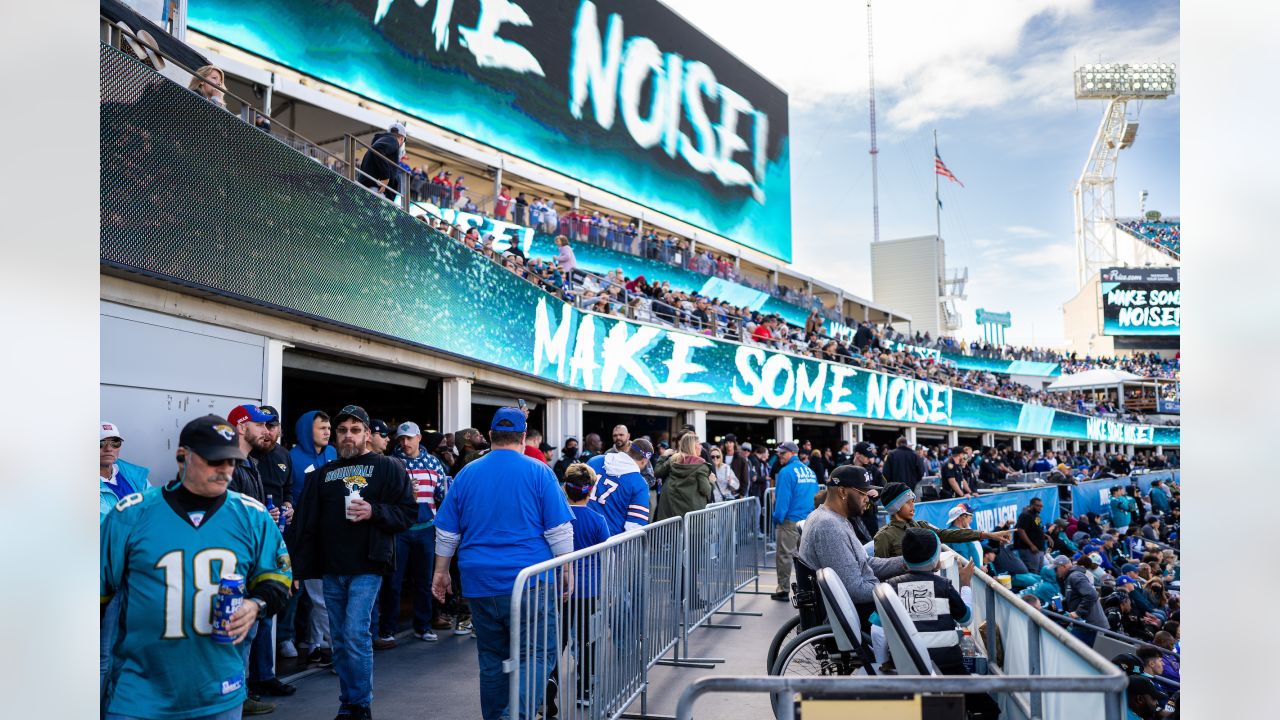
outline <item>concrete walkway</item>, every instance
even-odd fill
[[[442,630],[439,642],[426,643],[404,634],[397,648],[375,653],[373,712],[376,718],[403,720],[476,720],[480,717],[478,671],[475,641],[468,636],[455,636]],[[763,675],[768,645],[774,633],[795,611],[790,604],[771,600],[767,595],[739,594],[735,597],[737,610],[763,612],[763,617],[717,615],[713,619],[715,623],[743,625],[741,630],[700,628],[691,633],[689,654],[694,657],[721,657],[727,661],[710,670],[658,665],[650,671],[647,710],[650,714],[673,715],[679,695],[692,680],[709,675]],[[335,716],[338,708],[338,677],[326,668],[291,681],[299,690],[293,697],[273,699],[278,709],[266,717],[282,720],[326,720]],[[767,695],[753,696],[733,696],[731,702],[719,702],[710,697],[698,704],[698,720],[766,720],[773,717]],[[772,591],[774,584],[773,572],[762,573],[760,586],[763,591]],[[640,713],[639,700],[628,712]]]

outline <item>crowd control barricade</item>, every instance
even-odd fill
[[[646,625],[643,629],[646,666],[651,668],[669,652],[678,647],[683,619],[683,605],[680,600],[683,577],[683,518],[673,517],[643,527],[648,558],[648,585],[645,590]]]
[[[733,544],[734,554],[735,591],[744,591],[750,584],[754,587],[749,592],[753,594],[761,594],[759,586],[759,570],[764,561],[764,536],[759,527],[761,507],[758,497],[748,497],[732,503],[735,513]]]
[[[645,532],[635,530],[613,537],[603,543],[526,568],[518,575],[511,595],[509,659],[503,665],[509,679],[509,717],[530,720],[544,711],[549,675],[557,676],[559,717],[568,720],[610,720],[617,717],[645,691],[648,666],[644,640],[647,615],[643,602],[649,596],[650,574]],[[572,579],[572,592],[567,592],[567,577]]]
[[[757,506],[755,497],[708,505],[705,509],[687,513],[684,517],[684,619],[682,635],[684,659],[694,662],[724,662],[718,658],[688,658],[688,639],[691,632],[701,626],[723,629],[740,629],[741,625],[710,622],[715,613],[734,615],[760,615],[761,613],[737,611],[732,604],[739,585],[736,530],[744,514],[750,514]],[[730,609],[721,610],[728,602]],[[748,577],[743,584],[751,582]]]
[[[773,517],[773,512],[776,501],[776,487],[770,487],[765,490],[762,517],[762,527],[765,535],[764,548],[764,562],[768,562],[768,557],[776,553],[776,529]]]

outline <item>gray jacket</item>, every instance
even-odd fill
[[[798,554],[803,561],[815,570],[827,567],[833,569],[840,578],[854,603],[870,603],[874,601],[873,589],[880,580],[891,578],[907,572],[903,557],[886,558],[868,557],[849,520],[821,505],[805,519]]]
[[[1076,566],[1069,572],[1064,581],[1064,610],[1069,613],[1074,612],[1080,620],[1105,629],[1109,627],[1101,606],[1098,594],[1093,584],[1090,574],[1084,567]]]

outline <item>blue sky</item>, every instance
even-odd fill
[[[1088,62],[1178,62],[1178,4],[1174,2],[1092,2],[1085,0],[992,0],[966,3],[919,1],[875,4],[875,20],[881,240],[934,233],[932,131],[937,128],[942,158],[966,187],[942,182],[942,230],[950,266],[970,268],[969,299],[961,304],[965,338],[981,335],[972,317],[977,307],[1014,313],[1007,341],[1019,344],[1062,344],[1061,305],[1076,293],[1072,192],[1103,113],[1103,102],[1073,100],[1072,68]],[[870,297],[871,185],[868,140],[865,3],[809,2],[804,16],[777,15],[778,3],[759,0],[668,0],[668,4],[791,94],[791,117],[794,266],[801,271]],[[1179,208],[1179,97],[1129,107],[1141,124],[1134,146],[1120,154],[1116,196],[1119,215],[1137,214],[1139,190],[1149,190],[1148,208],[1176,216]]]

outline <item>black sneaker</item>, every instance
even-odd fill
[[[770,595],[771,599],[777,601],[784,601],[784,602],[789,600],[789,593],[786,591],[780,591],[774,593]]]
[[[322,667],[329,667],[333,665],[332,649],[328,648],[322,648],[318,647],[313,649],[307,658],[307,663],[316,664]]]
[[[352,720],[372,720],[371,708],[364,706],[349,706],[350,714],[348,717]]]
[[[277,678],[273,678],[263,681],[250,681],[249,686],[250,692],[258,696],[267,696],[284,697],[291,696],[296,692],[296,688],[282,682]]]
[[[340,705],[340,708],[337,715],[335,716],[334,720],[350,720],[352,711],[352,707],[344,703]]]

